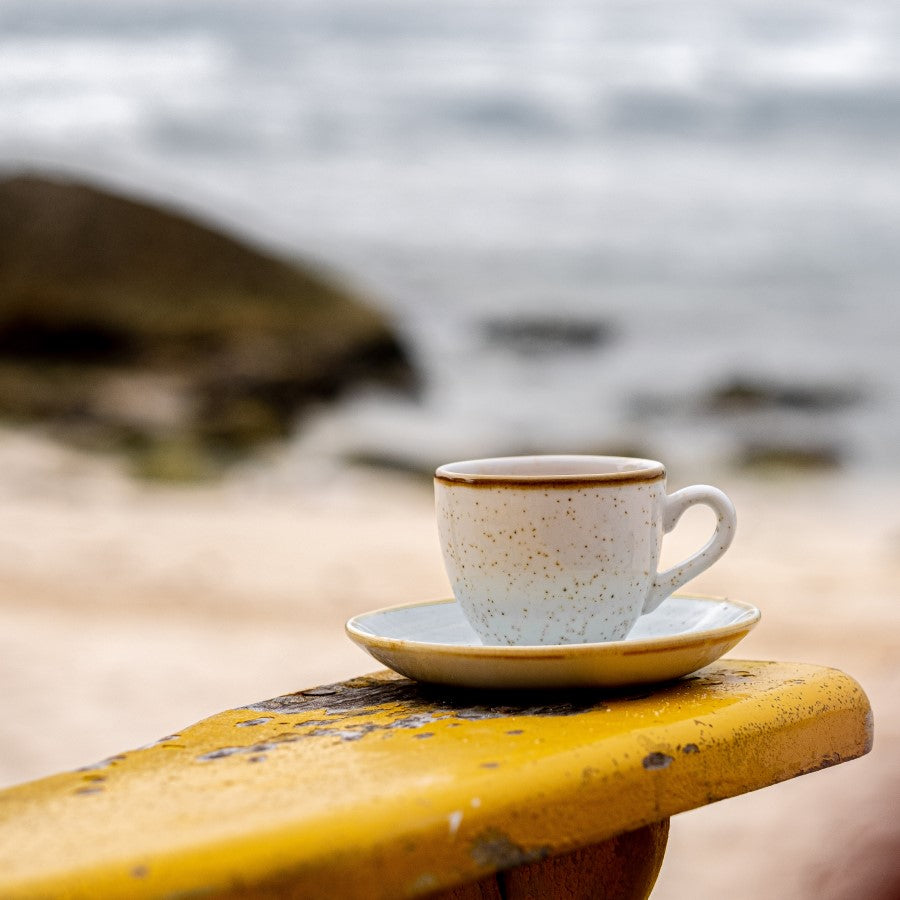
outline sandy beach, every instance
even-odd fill
[[[435,531],[430,485],[405,476],[329,464],[250,466],[219,485],[185,488],[149,487],[128,479],[110,460],[78,454],[32,434],[0,433],[0,784],[4,786],[91,762],[156,739],[216,711],[378,668],[343,636],[343,621],[354,613],[381,606],[449,595]],[[765,479],[723,472],[708,477],[731,495],[740,514],[737,540],[723,560],[690,585],[692,590],[750,601],[763,609],[763,621],[731,656],[816,662],[841,668],[860,680],[875,708],[876,745],[869,757],[673,819],[669,853],[653,897],[663,900],[727,895],[730,899],[879,897],[874,881],[897,854],[899,832],[894,813],[900,782],[897,650],[900,636],[900,482],[869,476],[814,476]],[[665,558],[672,563],[700,544],[711,526],[706,511],[691,511],[665,543]],[[670,472],[670,489],[698,480],[695,472]]]

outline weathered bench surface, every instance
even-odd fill
[[[526,862],[587,847],[677,813],[863,755],[871,745],[871,711],[858,683],[837,670],[807,665],[725,660],[691,677],[654,689],[556,694],[464,693],[420,685],[386,672],[295,693],[216,715],[142,749],[125,752],[79,770],[0,791],[0,897],[198,896],[331,896],[345,898],[415,896],[460,885]]]

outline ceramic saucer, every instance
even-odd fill
[[[477,688],[535,688],[614,687],[664,681],[687,675],[718,659],[741,640],[759,622],[760,610],[748,604],[721,598],[676,595],[667,599],[652,613],[640,618],[626,640],[586,644],[529,646],[484,645],[472,629],[455,600],[441,600],[404,605],[373,611],[351,618],[345,625],[348,636],[384,665],[409,678],[426,682]]]

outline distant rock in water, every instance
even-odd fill
[[[606,323],[599,321],[549,317],[520,317],[486,321],[483,326],[485,337],[493,344],[505,347],[523,355],[536,353],[551,354],[574,350],[590,349],[607,344],[612,338],[614,329]]]
[[[758,471],[789,471],[803,470],[807,471],[830,470],[840,468],[844,460],[844,455],[838,446],[830,444],[804,446],[774,443],[758,443],[751,443],[743,448],[736,461],[740,468]]]
[[[712,390],[705,399],[705,406],[708,411],[716,413],[744,412],[771,409],[779,409],[800,412],[827,412],[855,405],[864,399],[861,391],[853,385],[823,384],[795,384],[741,377],[735,377]]]
[[[381,315],[318,273],[263,253],[186,217],[79,183],[24,176],[0,181],[0,416],[13,421],[47,423],[60,435],[92,445],[132,451],[145,474],[178,478],[204,474],[211,462],[237,458],[265,442],[288,435],[302,409],[311,401],[331,398],[350,384],[372,379],[408,389],[415,380],[406,355]]]

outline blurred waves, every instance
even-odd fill
[[[355,457],[424,469],[449,457],[527,450],[630,451],[671,459],[850,467],[894,463],[900,443],[900,311],[897,303],[900,185],[894,175],[900,142],[900,9],[886,0],[834,6],[803,2],[496,3],[335,0],[328,2],[28,2],[4,0],[0,5],[0,164],[8,174],[24,169],[62,171],[211,217],[227,229],[285,255],[311,256],[336,269],[394,318],[426,385],[416,401],[371,389],[322,412],[298,431],[295,452]]]

